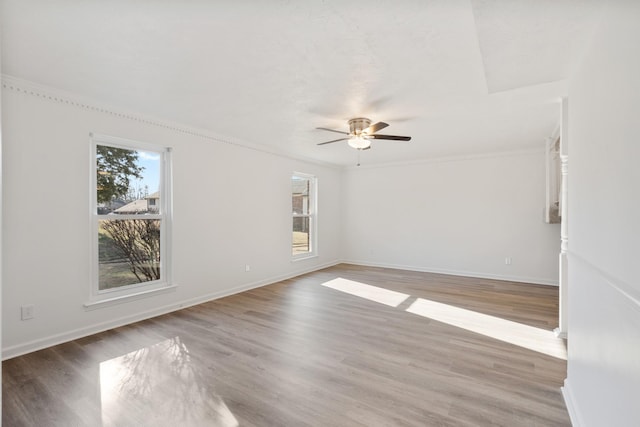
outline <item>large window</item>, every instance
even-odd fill
[[[167,286],[169,282],[168,259],[169,253],[170,205],[170,149],[111,137],[92,135],[92,224],[94,264],[93,273],[92,300],[102,300],[142,293]]]
[[[292,174],[292,254],[293,258],[301,258],[310,256],[315,254],[316,234],[315,230],[316,224],[316,192],[317,182],[315,177],[310,175],[298,173]]]

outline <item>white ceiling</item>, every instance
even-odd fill
[[[595,26],[602,0],[378,0],[358,1],[336,0],[312,1],[272,0],[239,1],[101,0],[1,0],[2,73],[77,94],[130,111],[210,131],[215,135],[252,144],[261,144],[275,151],[342,165],[354,165],[357,153],[343,142],[318,147],[316,143],[337,138],[337,134],[314,129],[319,126],[346,130],[348,118],[362,116],[391,124],[383,133],[413,136],[412,142],[375,141],[372,149],[362,153],[362,164],[368,164],[541,147],[557,125],[560,113],[559,98],[567,92],[565,80],[577,64]]]

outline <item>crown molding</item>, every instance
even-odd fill
[[[411,160],[407,161],[389,162],[369,165],[353,166],[345,166],[344,169],[348,171],[353,171],[361,169],[370,169],[383,168],[398,167],[416,165],[455,162],[470,160],[491,159],[495,158],[508,157],[527,155],[537,155],[544,154],[544,147],[535,147],[526,149],[498,151],[494,152],[445,156]]]
[[[160,128],[177,133],[201,138],[215,143],[226,144],[248,149],[275,156],[313,164],[333,169],[342,169],[342,166],[302,156],[296,155],[280,150],[238,139],[220,135],[208,129],[197,128],[179,123],[142,114],[111,105],[107,105],[96,100],[63,90],[40,84],[9,75],[1,74],[2,89],[31,96],[81,109],[141,123],[146,125]]]

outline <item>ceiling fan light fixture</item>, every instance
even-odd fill
[[[322,127],[315,128],[317,129],[339,133],[345,135],[341,138],[319,143],[316,145],[324,145],[342,141],[347,141],[348,145],[353,148],[359,150],[365,150],[370,148],[372,140],[410,141],[411,137],[407,136],[389,135],[377,134],[378,131],[389,126],[386,122],[378,122],[372,125],[370,119],[361,117],[348,120],[349,128],[349,132]]]
[[[371,143],[372,142],[368,139],[360,135],[355,135],[351,137],[350,137],[347,142],[350,147],[357,149],[364,149],[370,147]]]

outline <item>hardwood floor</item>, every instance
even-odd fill
[[[567,426],[571,425],[559,389],[566,375],[566,360],[510,343],[500,337],[489,337],[475,331],[486,320],[493,326],[504,323],[498,330],[521,326],[546,338],[557,324],[558,293],[555,287],[348,265],[341,265],[12,359],[3,362],[3,426],[481,426]],[[541,343],[539,337],[525,344],[532,348]]]

